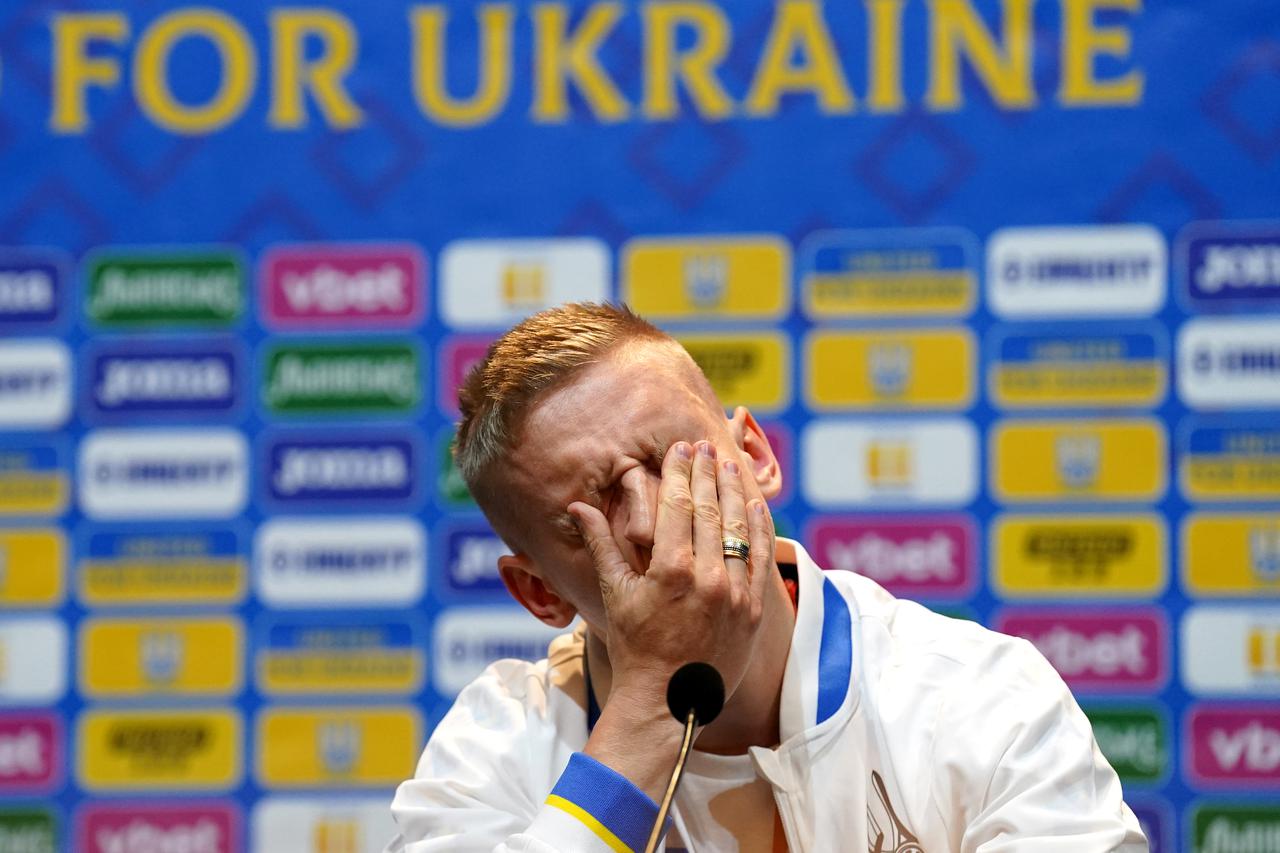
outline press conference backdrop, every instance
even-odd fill
[[[1280,841],[1280,11],[1274,3],[1111,0],[776,2],[209,3],[20,0],[0,15],[0,851],[373,851],[391,835],[388,800],[457,691],[492,658],[541,656],[549,632],[507,601],[493,563],[501,551],[448,460],[457,384],[497,332],[533,311],[568,300],[624,300],[682,340],[728,404],[747,404],[763,421],[788,474],[777,522],[833,571],[861,571],[899,594],[1033,640],[1074,688],[1157,851],[1277,851]]]

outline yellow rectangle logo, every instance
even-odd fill
[[[78,775],[82,786],[95,791],[154,789],[158,791],[226,789],[238,784],[242,771],[242,728],[240,716],[234,711],[217,709],[185,710],[108,711],[96,710],[84,712],[79,721],[78,750]]]
[[[808,314],[815,318],[968,315],[976,300],[976,239],[960,229],[933,228],[884,231],[826,231],[809,236],[802,249],[803,282],[801,286]]]
[[[263,692],[292,694],[315,693],[413,693],[421,686],[425,670],[423,644],[410,623],[399,621],[337,624],[330,622],[282,620],[267,627],[258,644],[256,669],[259,687]]]
[[[422,745],[422,725],[419,713],[411,707],[350,708],[278,708],[262,711],[257,720],[257,779],[262,786],[281,788],[391,786],[410,776]]]
[[[1157,405],[1166,393],[1168,356],[1162,330],[1114,330],[1092,326],[1069,331],[999,334],[991,347],[993,357],[989,372],[990,398],[1001,407],[1020,408],[1148,407]]]
[[[1184,578],[1188,591],[1197,596],[1280,596],[1280,513],[1236,514],[1194,514],[1184,520],[1182,530],[1182,562]]]
[[[157,695],[180,696],[210,696],[236,693],[242,685],[244,651],[241,624],[234,618],[212,617],[185,619],[90,619],[81,626],[79,641],[79,678],[81,691],[95,698],[119,698]]]
[[[806,394],[811,406],[822,409],[862,410],[869,409],[960,409],[969,406],[974,394],[973,368],[975,347],[972,335],[965,329],[937,330],[903,329],[867,332],[816,332],[807,341],[808,383]]]
[[[763,411],[782,409],[791,402],[789,340],[780,334],[769,333],[745,334],[734,335],[706,334],[681,335],[677,338],[707,376],[720,400],[728,407],[740,405]]]
[[[655,320],[674,320],[709,317],[730,320],[779,319],[790,310],[791,262],[787,241],[775,236],[725,236],[696,238],[636,239],[623,248],[621,289],[624,301],[642,315]]]
[[[994,548],[993,584],[1001,595],[1024,598],[1087,597],[1120,598],[1153,596],[1164,590],[1167,580],[1164,520],[1153,514],[1125,516],[1002,516],[995,521],[992,537]]]
[[[78,575],[79,595],[86,604],[97,606],[121,606],[169,604],[181,605],[192,604],[225,605],[237,603],[244,596],[247,572],[239,538],[233,531],[224,529],[196,530],[171,533],[97,531],[83,541]]]
[[[63,599],[65,592],[65,566],[66,552],[65,539],[61,531],[53,528],[37,529],[12,529],[0,530],[0,609],[8,607],[56,607]]]
[[[1210,423],[1195,423],[1180,434],[1181,488],[1189,499],[1211,501],[1245,501],[1274,500],[1280,498],[1280,430],[1273,420],[1259,417],[1250,422],[1218,424]]]
[[[1167,443],[1163,425],[1151,419],[1113,420],[1083,420],[1002,422],[993,430],[991,456],[993,489],[998,499],[1008,501],[1046,502],[1066,500],[1150,501],[1159,499],[1166,490]]]

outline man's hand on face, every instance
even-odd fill
[[[610,698],[623,694],[629,703],[652,704],[665,714],[666,683],[676,668],[690,661],[707,661],[722,674],[729,697],[738,688],[751,658],[763,612],[766,580],[773,564],[774,539],[771,519],[762,499],[745,502],[743,474],[736,459],[717,460],[715,446],[701,441],[695,447],[681,441],[670,448],[663,461],[651,558],[648,570],[638,570],[623,558],[604,515],[596,508],[577,501],[567,509],[578,524],[597,571],[608,620],[608,647],[613,682]],[[725,536],[746,539],[750,544],[749,562],[722,554]]]

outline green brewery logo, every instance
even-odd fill
[[[1150,783],[1159,781],[1163,777],[1168,761],[1168,734],[1163,720],[1154,710],[1134,709],[1088,708],[1086,713],[1090,720],[1100,749],[1122,780],[1127,783]]]
[[[314,344],[277,346],[268,351],[263,388],[264,399],[268,407],[279,412],[307,413],[334,412],[404,412],[414,409],[420,400],[420,368],[417,348],[406,342],[359,344]]]
[[[1273,802],[1250,806],[1203,806],[1194,813],[1194,853],[1273,853],[1280,850],[1280,809]]]
[[[102,254],[91,260],[88,269],[87,314],[93,322],[103,325],[128,326],[167,324],[192,325],[227,325],[233,323],[243,311],[245,296],[245,278],[243,265],[235,252],[211,251],[177,252],[166,254]]]
[[[22,853],[58,853],[55,819],[51,813],[34,809],[24,810],[0,810],[0,851],[22,851]]]

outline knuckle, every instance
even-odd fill
[[[699,501],[694,508],[694,513],[696,520],[704,522],[718,524],[720,520],[720,514],[718,504],[708,501]]]
[[[732,518],[724,520],[724,532],[735,537],[748,540],[750,531],[746,522],[740,519]]]
[[[693,510],[693,502],[689,492],[682,490],[670,492],[663,497],[662,501],[664,506],[668,509],[676,512],[689,513]]]

